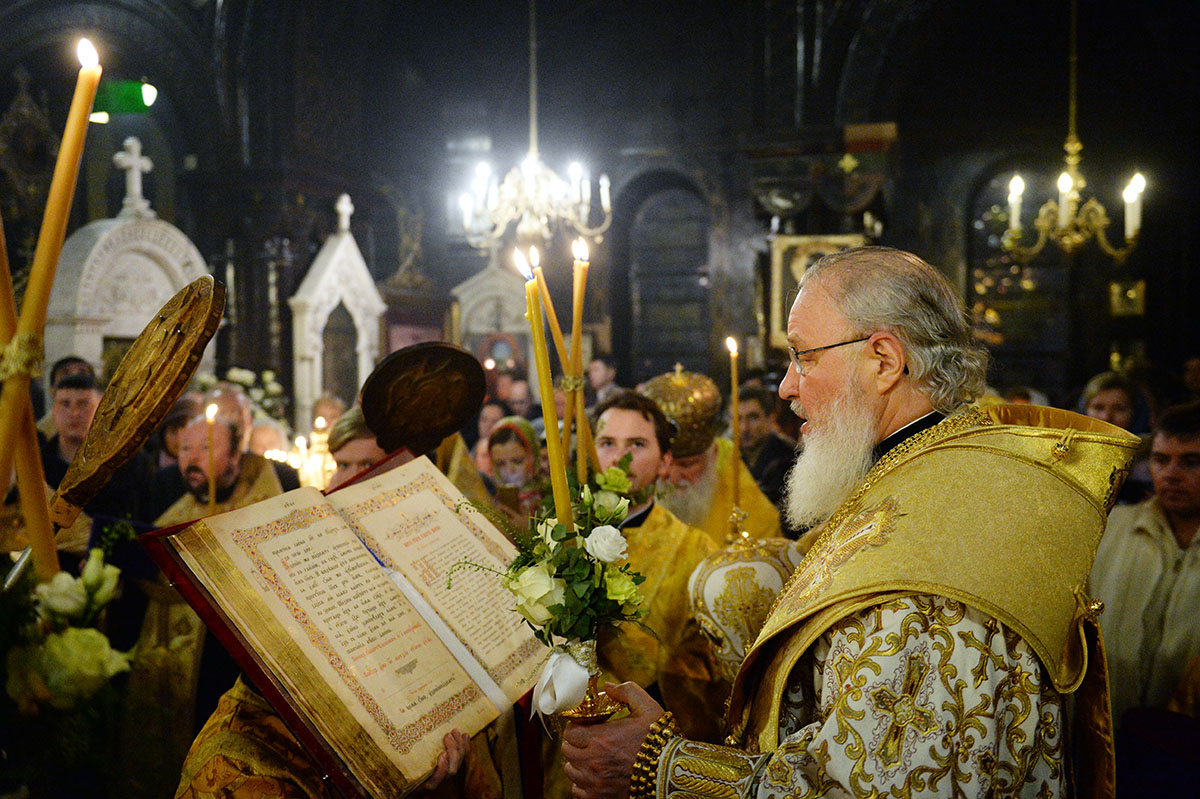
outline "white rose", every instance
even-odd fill
[[[103,550],[99,548],[94,548],[89,551],[89,556],[81,575],[81,579],[85,588],[90,592],[94,593],[102,581],[104,564]]]
[[[625,519],[629,505],[629,498],[623,497],[611,491],[602,490],[595,493],[593,502],[596,518],[602,521],[615,521],[619,522]]]
[[[97,630],[90,628],[72,628],[48,635],[44,643],[42,663],[43,673],[52,697],[49,703],[61,709],[70,709],[80,700],[90,698],[117,673],[129,670],[128,657],[112,649],[107,638]]]
[[[593,529],[591,533],[585,540],[585,550],[598,561],[609,563],[623,559],[627,556],[626,547],[626,539],[617,528],[610,525],[602,525]]]
[[[522,570],[515,579],[509,579],[507,586],[517,598],[517,611],[534,625],[542,626],[552,619],[549,607],[563,603],[566,587],[564,580],[553,577],[548,566],[542,562]]]
[[[558,548],[559,542],[555,540],[552,535],[555,525],[554,519],[546,519],[537,524],[537,531],[540,539],[547,544],[551,551]]]
[[[66,572],[59,571],[50,581],[37,586],[34,593],[45,609],[57,615],[68,617],[74,616],[82,612],[87,604],[87,592],[81,580],[77,580]]]

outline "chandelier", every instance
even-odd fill
[[[1080,204],[1082,190],[1086,187],[1086,182],[1079,170],[1082,146],[1076,131],[1077,33],[1077,3],[1072,0],[1070,25],[1068,133],[1064,146],[1066,167],[1057,180],[1058,200],[1051,199],[1040,208],[1033,224],[1038,238],[1031,246],[1023,246],[1020,215],[1025,183],[1019,174],[1014,174],[1009,184],[1009,225],[1003,240],[1004,247],[1018,263],[1027,263],[1043,250],[1048,240],[1052,240],[1066,255],[1071,256],[1094,236],[1102,249],[1120,265],[1136,247],[1141,223],[1142,197],[1146,183],[1141,173],[1135,173],[1122,194],[1125,203],[1124,228],[1124,246],[1117,247],[1110,243],[1106,232],[1111,223],[1104,206],[1093,197]]]
[[[612,220],[609,178],[602,174],[598,181],[599,219],[595,227],[590,224],[594,212],[591,181],[581,164],[573,163],[568,168],[569,183],[543,163],[538,153],[537,138],[537,77],[536,0],[529,0],[530,115],[529,150],[523,162],[509,171],[502,182],[497,183],[489,165],[481,162],[476,168],[471,192],[461,194],[460,203],[467,240],[473,247],[488,248],[494,246],[515,222],[517,241],[528,242],[539,239],[544,243],[549,242],[555,228],[569,227],[582,236],[596,239],[607,230]]]

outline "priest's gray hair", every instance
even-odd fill
[[[948,414],[981,395],[986,387],[988,353],[973,341],[964,303],[946,278],[922,259],[910,253],[886,247],[864,247],[826,255],[804,273],[800,282],[801,287],[819,281],[842,313],[864,336],[876,331],[887,331],[896,336],[904,347],[908,370],[936,410]]]

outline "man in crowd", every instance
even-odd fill
[[[775,395],[769,390],[760,386],[749,386],[740,389],[738,406],[741,454],[757,484],[771,503],[778,508],[783,497],[786,476],[795,458],[795,443],[779,433],[775,423]]]
[[[623,390],[616,382],[617,371],[615,363],[611,357],[597,356],[590,361],[587,370],[588,380],[595,397],[595,404],[599,404]]]
[[[50,414],[57,432],[42,444],[41,455],[47,485],[54,489],[58,487],[87,435],[103,395],[94,377],[87,372],[76,372],[60,377],[52,393]],[[85,513],[71,528],[69,533],[60,534],[58,541],[60,549],[78,555],[85,553],[93,520],[105,525],[123,519],[142,520],[145,510],[142,496],[152,468],[148,457],[138,451],[130,461],[117,471],[84,509]]]
[[[915,255],[883,248],[864,248],[828,256],[806,271],[787,324],[792,364],[779,390],[802,418],[805,447],[788,481],[788,508],[795,524],[824,524],[800,569],[780,594],[739,674],[727,716],[728,746],[686,740],[659,704],[633,685],[608,686],[609,693],[630,706],[632,714],[615,722],[567,728],[563,751],[577,797],[860,796],[1064,797],[1069,785],[1063,692],[1098,673],[1083,673],[1080,629],[1090,629],[1090,606],[1075,593],[1086,574],[1110,482],[1126,465],[1136,443],[1091,421],[1062,411],[1051,430],[1035,426],[1037,417],[1002,405],[984,412],[963,407],[983,391],[986,357],[973,343],[962,302],[947,280]],[[1087,751],[1091,776],[1110,781],[1113,773],[1097,735],[1107,706],[1102,689],[1079,698],[1080,713],[1099,719],[1076,743]],[[1093,432],[1084,437],[1058,427],[1071,424]]]
[[[97,376],[94,367],[86,360],[77,356],[71,355],[59,359],[51,367],[48,374],[48,384],[51,396],[53,396],[54,389],[62,379],[71,375],[87,375],[96,380]],[[53,437],[57,431],[55,427],[53,413],[47,412],[37,422],[37,429],[47,438]]]
[[[534,414],[534,405],[529,382],[524,379],[515,379],[509,389],[508,404],[514,414],[527,419],[537,418]],[[537,414],[540,415],[540,407]]]
[[[1165,708],[1189,660],[1200,654],[1200,627],[1194,618],[1200,602],[1200,521],[1200,402],[1170,408],[1162,414],[1153,434],[1149,464],[1155,495],[1139,504],[1114,507],[1092,569],[1090,584],[1093,595],[1107,607],[1100,619],[1108,654],[1114,719],[1120,727],[1124,712],[1137,707]]]
[[[721,408],[721,397],[716,385],[708,376],[685,371],[678,365],[676,370],[651,379],[644,387],[644,393],[657,403],[678,430],[673,446],[673,458],[666,477],[659,482],[659,500],[684,522],[704,530],[715,544],[722,545],[729,539],[736,487],[738,509],[747,515],[741,525],[752,538],[776,537],[782,533],[779,512],[759,488],[745,463],[734,458],[732,441],[716,437],[715,431]]]
[[[233,686],[241,670],[231,656],[206,629],[202,621],[160,574],[154,579],[135,580],[135,586],[149,597],[123,706],[123,769],[142,789],[141,795],[167,795],[177,784],[181,765],[194,735],[216,707],[222,694]],[[177,471],[187,490],[154,520],[156,528],[186,523],[214,514],[240,508],[279,495],[283,490],[269,460],[240,449],[245,438],[237,417],[217,415],[213,426],[210,452],[208,419],[203,415],[195,416],[184,425],[179,435]],[[215,502],[209,506],[209,474],[215,475]]]

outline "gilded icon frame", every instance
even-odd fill
[[[771,238],[769,340],[772,347],[787,348],[787,319],[791,303],[794,299],[800,278],[809,266],[825,255],[855,247],[864,246],[867,242],[864,234],[833,234],[829,235],[778,235]]]

